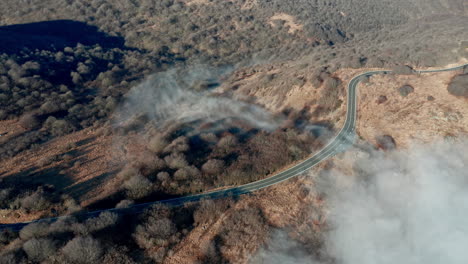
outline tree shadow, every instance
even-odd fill
[[[26,188],[24,189],[36,188],[37,186],[48,185],[53,186],[57,193],[64,193],[65,189],[72,185],[75,181],[72,176],[67,175],[64,171],[72,166],[73,163],[77,161],[83,162],[82,157],[89,153],[90,150],[84,149],[82,150],[70,150],[58,155],[52,160],[49,162],[56,162],[56,159],[65,155],[69,155],[73,156],[73,159],[69,161],[64,161],[60,164],[56,164],[52,166],[43,165],[47,167],[40,167],[40,165],[31,166],[21,172],[9,174],[6,172],[1,173],[3,184],[13,186],[17,189]]]
[[[96,187],[102,185],[110,177],[115,175],[118,171],[117,170],[109,172],[103,173],[98,176],[94,177],[90,179],[74,185],[69,186],[65,191],[68,194],[72,197],[78,200],[81,197]]]
[[[37,130],[33,131],[27,131],[21,132],[15,135],[4,141],[0,141],[0,159],[7,159],[13,157],[24,150],[29,149],[32,145],[37,144],[41,144],[45,142],[49,139],[47,135],[42,131]]]
[[[70,20],[57,20],[53,21],[47,21],[24,24],[12,25],[0,27],[0,39],[2,43],[0,46],[0,52],[11,54],[20,52],[23,50],[49,50],[53,51],[62,50],[66,47],[74,47],[79,43],[86,45],[99,45],[104,48],[125,48],[125,41],[123,37],[117,36],[111,36],[101,31],[95,26],[82,22]]]
[[[77,142],[76,141],[76,145],[80,147],[88,144],[96,140],[98,138],[95,136],[87,138],[86,138]]]
[[[63,168],[60,166],[55,166],[43,169],[34,166],[21,172],[9,175],[3,178],[2,184],[6,187],[11,186],[18,190],[34,189],[39,186],[46,185],[52,185],[56,191],[60,192],[60,190],[73,183],[72,179],[66,175],[61,173]]]

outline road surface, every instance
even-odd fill
[[[322,149],[308,158],[292,167],[271,176],[271,177],[240,186],[193,195],[165,200],[135,205],[131,206],[130,208],[120,209],[115,208],[96,211],[80,214],[79,217],[93,217],[97,216],[102,212],[108,211],[122,213],[134,213],[139,212],[152,205],[157,203],[175,206],[190,202],[198,201],[202,199],[212,199],[232,196],[236,196],[253,192],[282,182],[299,175],[332,156],[342,151],[354,142],[357,114],[357,87],[362,78],[378,74],[388,74],[392,72],[388,70],[382,70],[380,71],[372,71],[366,72],[354,77],[348,84],[348,91],[346,119],[344,125],[337,135]],[[29,222],[0,225],[0,229],[10,228],[14,230],[19,230],[26,225],[35,222],[52,222],[66,216],[61,217],[41,219]],[[418,74],[451,71],[462,69],[468,66],[468,64],[450,68],[435,70],[414,70]]]

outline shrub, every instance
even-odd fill
[[[23,244],[23,249],[26,253],[29,259],[36,262],[40,262],[44,260],[55,253],[57,248],[57,247],[54,241],[50,239],[38,239],[32,238]]]
[[[79,104],[75,104],[75,105],[71,107],[68,109],[69,117],[74,118],[77,120],[86,120],[89,115],[86,108],[83,105]]]
[[[15,254],[11,253],[10,254],[2,255],[0,255],[0,263],[3,264],[16,264],[21,263],[21,259],[16,257]]]
[[[188,138],[184,136],[176,138],[174,141],[172,141],[168,146],[164,148],[164,152],[185,152],[189,150],[190,148],[188,142]]]
[[[184,154],[178,153],[173,153],[168,156],[166,156],[164,160],[169,167],[173,169],[180,169],[185,167],[188,166],[188,163],[186,159]]]
[[[78,204],[76,200],[71,197],[67,196],[62,196],[63,203],[63,207],[65,208],[67,213],[70,214],[75,213],[81,210],[82,209],[80,205],[81,204]]]
[[[414,92],[414,88],[412,86],[408,85],[403,85],[405,86],[400,87],[398,90],[401,96],[405,97],[409,95],[410,93]]]
[[[168,218],[161,218],[149,217],[144,224],[137,226],[134,236],[135,240],[140,247],[147,249],[156,246],[165,247],[169,245],[169,240],[177,231],[175,224]]]
[[[24,115],[20,118],[19,123],[22,127],[29,130],[38,128],[41,124],[38,118],[34,114],[30,113]]]
[[[213,221],[214,221],[224,212],[227,207],[229,207],[232,202],[233,201],[225,199],[216,201],[210,200],[201,200],[198,207],[195,211],[193,215],[194,223],[197,226],[204,224],[208,224]]]
[[[45,156],[41,158],[40,158],[37,164],[38,164],[39,167],[44,167],[49,165],[53,163],[51,162],[53,162],[58,158],[55,156]]]
[[[21,208],[25,210],[34,211],[39,211],[48,209],[52,204],[46,196],[44,192],[40,190],[37,191],[21,199],[19,203],[21,204]]]
[[[213,175],[220,174],[224,169],[224,161],[222,160],[215,159],[211,159],[209,160],[203,164],[202,169],[203,172],[208,174]]]
[[[146,178],[141,175],[138,175],[131,178],[124,183],[124,186],[126,189],[127,196],[131,199],[140,199],[145,197],[151,193],[153,188],[152,187],[152,183]]]
[[[60,136],[65,135],[73,131],[74,129],[72,125],[70,124],[65,120],[59,120],[54,117],[51,116],[45,121],[44,126],[53,136]]]
[[[156,156],[150,152],[146,151],[139,156],[138,160],[132,162],[132,166],[138,168],[141,173],[142,174],[146,176],[150,175],[163,168],[166,167],[165,161]]]
[[[71,216],[66,216],[68,217],[64,217],[60,218],[56,221],[50,224],[49,229],[49,234],[63,233],[67,232],[71,232],[72,230],[73,225],[76,223],[76,219],[75,218]]]
[[[48,233],[48,224],[44,222],[36,222],[38,223],[33,223],[29,224],[21,229],[19,235],[19,237],[23,240],[28,240],[32,238],[38,238],[46,236]]]
[[[80,62],[79,64],[78,62],[77,72],[82,75],[85,75],[90,73],[91,71],[90,67],[89,67],[86,65]]]
[[[392,136],[388,135],[381,135],[383,136],[378,136],[377,135],[376,140],[378,147],[384,150],[391,150],[396,148],[396,142]]]
[[[179,181],[184,180],[188,180],[190,175],[190,173],[187,169],[183,168],[178,170],[174,173],[174,179]]]
[[[7,111],[4,110],[0,110],[0,120],[5,120],[8,116],[8,115]]]
[[[70,262],[82,264],[88,263],[97,263],[101,256],[103,252],[101,245],[99,241],[90,237],[76,237],[67,243],[62,249],[64,255]]]
[[[319,102],[320,106],[323,107],[325,112],[328,112],[333,111],[337,109],[341,106],[342,101],[339,97],[340,93],[344,89],[340,89],[341,81],[340,79],[329,77],[325,77],[325,80],[323,88]]]
[[[381,104],[386,102],[388,99],[385,95],[380,95],[378,99],[376,101],[377,104]]]
[[[200,136],[201,139],[209,143],[216,143],[218,140],[217,136],[215,134],[211,133],[202,133]]]
[[[10,243],[10,242],[18,237],[18,234],[9,229],[5,229],[0,231],[0,246],[6,245]]]
[[[148,149],[154,153],[156,154],[161,153],[168,144],[168,143],[164,138],[162,135],[155,135],[150,141],[148,145]]]
[[[191,177],[191,179],[199,178],[201,174],[200,170],[196,167],[192,165],[193,166],[189,166],[185,168],[188,172],[190,177]]]
[[[341,83],[341,80],[334,78],[329,77],[327,78],[326,78],[324,86],[325,89],[333,89],[333,90],[338,88]]]
[[[171,220],[173,216],[173,212],[166,206],[161,204],[157,204],[146,210],[142,218],[143,220],[136,228],[132,236],[140,247],[146,249],[152,248],[152,251],[157,249],[156,247],[161,247],[162,251],[158,255],[163,258],[171,243],[177,243],[177,229],[175,224]]]
[[[134,167],[130,166],[126,166],[117,174],[117,178],[120,180],[124,180],[125,181],[132,178],[137,176],[141,174],[140,173],[138,169]]]
[[[235,247],[240,243],[245,244],[256,244],[261,243],[266,235],[269,227],[259,208],[247,208],[249,209],[237,210],[228,218],[224,225],[221,235],[222,246],[221,247],[221,252],[225,254],[232,248]]]
[[[468,74],[461,74],[463,75],[458,75],[454,77],[451,81],[448,86],[448,92],[453,95],[456,96],[468,97]]]
[[[226,153],[230,152],[231,148],[235,147],[238,143],[238,142],[237,138],[233,135],[227,135],[220,139],[217,145],[218,148]]]
[[[113,226],[117,223],[118,219],[118,215],[114,213],[108,212],[103,212],[97,217],[86,220],[86,225],[88,229],[91,232],[93,232],[105,229]]]
[[[115,207],[116,208],[127,208],[133,205],[134,203],[134,201],[125,199],[125,200],[120,201]]]
[[[70,75],[72,79],[72,82],[77,85],[78,83],[79,85],[82,81],[82,78],[80,74],[76,72],[71,72]]]
[[[44,115],[47,114],[51,114],[56,112],[60,110],[59,106],[57,104],[50,101],[47,101],[40,107],[39,112]]]
[[[410,75],[414,73],[414,72],[413,68],[407,65],[397,65],[392,68],[392,70],[394,74],[405,75]]]
[[[10,200],[9,198],[11,197],[13,192],[13,188],[7,188],[5,189],[0,189],[0,208],[8,208]],[[1,184],[1,180],[0,182]]]
[[[131,257],[130,258],[131,253],[130,253],[128,248],[124,247],[116,247],[106,251],[106,252],[102,259],[101,263],[104,264],[135,264],[138,262],[133,261]]]
[[[87,227],[84,223],[83,223],[76,222],[72,223],[70,227],[70,231],[72,231],[75,235],[80,236],[87,236],[91,234],[91,230],[88,229],[88,225]]]
[[[157,175],[158,182],[159,181],[164,182],[169,180],[170,178],[170,174],[167,172],[159,172]]]

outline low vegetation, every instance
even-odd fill
[[[414,92],[414,88],[412,86],[408,85],[403,85],[405,86],[400,87],[398,90],[401,96],[406,97],[410,94]]]
[[[39,214],[45,217],[49,216],[50,217],[77,212],[81,210],[81,208],[74,199],[67,195],[60,195],[55,189],[53,185],[48,184],[44,185],[13,183],[9,181],[3,181],[0,190],[0,210],[3,210],[3,213],[10,212],[15,212],[23,214]]]
[[[448,92],[453,95],[456,96],[468,97],[468,74],[461,74],[463,75],[458,75],[454,77],[451,81],[448,86]]]
[[[0,263],[98,263],[163,263],[174,254],[175,248],[195,227],[219,220],[223,212],[236,204],[231,200],[219,200],[215,201],[203,201],[198,204],[189,204],[184,207],[172,208],[161,205],[156,205],[146,210],[139,215],[118,215],[114,213],[105,212],[93,218],[81,219],[72,217],[64,218],[54,222],[33,223],[26,226],[19,232],[14,232],[8,229],[0,231]],[[260,208],[254,207],[241,210],[234,210],[230,217],[219,232],[219,237],[205,254],[197,258],[204,263],[216,263],[225,262],[232,259],[232,251],[240,241],[248,244],[255,245],[265,240],[271,227],[263,216]],[[120,232],[127,229],[129,232]]]
[[[152,63],[152,58],[146,56],[140,52],[123,48],[104,48],[97,44],[87,46],[80,44],[73,47],[66,47],[62,50],[23,51],[18,54],[0,54],[0,120],[19,119],[20,125],[28,131],[4,145],[0,149],[0,157],[10,157],[29,147],[34,144],[40,144],[54,137],[65,135],[78,130],[106,122],[110,115],[114,111],[122,96],[146,74],[157,70],[160,64]],[[163,52],[157,61],[165,61]]]
[[[122,183],[122,188],[126,199],[142,201],[162,195],[184,195],[208,190],[219,187],[243,184],[264,178],[285,166],[304,158],[312,151],[320,146],[323,139],[318,140],[312,133],[294,127],[281,127],[271,132],[260,130],[242,123],[221,125],[219,121],[214,127],[204,122],[174,125],[163,129],[156,129],[147,124],[145,131],[140,131],[138,136],[125,142],[126,145],[136,145],[142,138],[147,138],[146,150],[142,150],[137,153],[129,153],[129,163],[118,173],[117,177]],[[132,134],[131,130],[124,128],[118,128],[121,137],[127,137]],[[295,122],[285,122],[286,124]]]

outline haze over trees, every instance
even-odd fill
[[[451,0],[447,6],[435,0],[412,3],[405,1],[300,1],[293,5],[278,1],[257,1],[259,5],[242,9],[242,4],[228,1],[214,1],[207,4],[190,4],[180,1],[150,1],[137,2],[124,0],[117,3],[102,1],[74,1],[70,3],[64,0],[32,1],[26,5],[17,5],[16,1],[7,0],[2,3],[0,35],[3,44],[0,50],[0,77],[2,81],[0,91],[0,120],[18,118],[25,114],[31,121],[27,128],[44,126],[48,119],[46,130],[48,135],[31,135],[29,141],[42,142],[49,135],[54,136],[64,134],[92,125],[112,112],[122,95],[139,80],[166,65],[184,61],[209,63],[217,65],[238,63],[249,58],[283,60],[305,55],[311,56],[314,64],[327,66],[329,72],[341,67],[384,66],[406,63],[421,66],[439,65],[452,61],[462,54],[441,52],[452,47],[456,50],[467,35],[463,27],[466,22],[465,7],[459,0]],[[291,21],[283,24],[272,23],[271,18],[280,13],[289,14],[302,29],[291,32]],[[441,14],[452,12],[452,17],[440,15],[437,24],[425,19],[413,20],[435,10]]]

